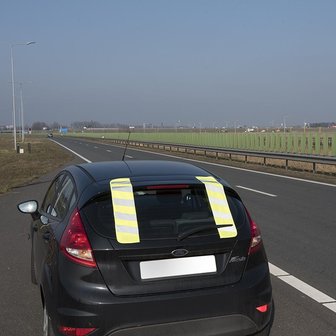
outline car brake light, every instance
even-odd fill
[[[64,334],[62,335],[73,336],[84,336],[88,335],[93,331],[97,329],[95,328],[79,328],[63,326],[60,326],[58,329],[60,333]]]
[[[249,255],[255,253],[262,245],[262,239],[260,230],[257,225],[252,219],[248,211],[246,210],[247,215],[250,223],[251,237],[251,242],[249,250]]]
[[[69,223],[64,232],[61,241],[61,251],[71,260],[81,265],[89,267],[97,267],[96,263],[93,257],[92,250],[79,213],[77,209],[76,209],[71,216]]]
[[[270,305],[266,304],[258,307],[256,307],[256,311],[257,310],[262,313],[264,313],[268,311],[269,306]]]
[[[184,189],[189,188],[189,185],[183,184],[170,184],[172,185],[166,184],[168,185],[160,185],[146,186],[145,188],[148,190],[154,190],[171,189]]]

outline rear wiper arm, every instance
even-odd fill
[[[222,225],[206,225],[194,228],[183,232],[178,235],[177,240],[180,241],[184,239],[189,236],[199,232],[206,231],[213,229],[217,229],[223,227],[229,227],[233,225],[229,224],[224,224]]]

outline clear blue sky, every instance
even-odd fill
[[[0,124],[10,124],[12,116],[10,78],[10,43],[37,41],[36,45],[14,47],[15,80],[24,82],[24,94],[26,121],[30,123],[37,121],[68,123],[78,120],[95,120],[104,122],[175,124],[224,126],[233,124],[262,125],[280,124],[285,116],[289,124],[318,121],[336,121],[336,0],[264,0],[103,0],[1,0],[0,23]]]

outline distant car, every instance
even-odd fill
[[[53,133],[48,133],[47,136],[49,138],[53,138]]]
[[[59,173],[51,184],[40,207],[37,201],[32,200],[18,204],[19,211],[32,215],[31,234],[32,247],[31,258],[31,279],[40,289],[43,308],[43,335],[142,336],[169,335],[173,336],[248,335],[269,335],[274,313],[269,270],[260,232],[238,195],[225,181],[198,167],[185,163],[165,161],[133,161],[90,163],[70,166]]]

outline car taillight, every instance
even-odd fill
[[[260,306],[256,307],[256,311],[257,310],[262,313],[266,313],[268,310],[270,305],[268,304],[267,304]]]
[[[61,334],[69,336],[84,336],[88,335],[93,331],[97,329],[95,328],[79,328],[63,326],[60,326],[58,329]]]
[[[64,232],[61,241],[61,251],[71,260],[81,265],[89,267],[97,267],[96,263],[93,257],[92,250],[79,213],[77,209],[76,209],[71,216],[69,223]]]
[[[246,210],[247,215],[250,223],[251,237],[251,242],[249,250],[249,255],[255,253],[262,245],[262,240],[261,233],[257,225],[252,219],[248,211]]]

